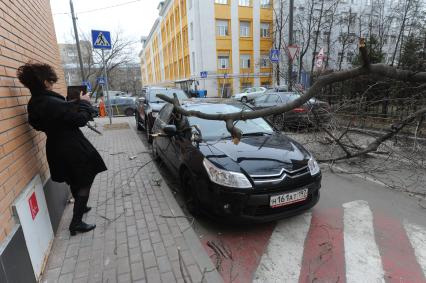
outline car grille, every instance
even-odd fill
[[[283,180],[286,178],[296,178],[300,177],[309,173],[308,165],[293,171],[285,170],[287,169],[282,169],[280,173],[279,174],[267,175],[251,175],[252,180],[256,183],[260,184],[263,183],[267,183],[278,182]]]
[[[284,206],[280,207],[272,208],[268,205],[264,205],[255,207],[247,207],[245,210],[245,214],[253,216],[264,216],[278,214],[298,208],[304,206],[312,201],[313,195],[312,197],[312,192],[309,192],[307,199],[303,201]]]

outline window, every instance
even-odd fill
[[[195,71],[195,60],[196,60],[195,56],[195,52],[192,52],[192,68],[194,73]]]
[[[263,54],[262,56],[261,54],[261,59],[260,59],[261,61],[260,62],[261,68],[269,68],[270,66],[270,62],[268,54]]]
[[[218,69],[228,69],[229,67],[229,55],[223,54],[222,54],[218,56]]]
[[[190,10],[192,7],[192,0],[188,0],[189,4],[188,2],[189,8]]]
[[[215,0],[215,3],[218,4],[228,4],[228,0]]]
[[[193,24],[191,21],[190,26],[190,35],[192,41],[194,39],[193,30]]]
[[[250,22],[244,21],[240,21],[240,36],[243,37],[250,37]]]
[[[280,103],[281,101],[280,97],[276,94],[270,94],[266,101],[268,103]]]
[[[261,8],[270,8],[271,6],[270,0],[261,0],[260,3]]]
[[[243,70],[244,69],[250,68],[250,64],[251,56],[246,54],[242,55],[240,55],[240,66]]]
[[[250,82],[244,82],[242,83],[241,84],[241,89],[250,89],[252,87],[252,83]]]
[[[228,31],[229,31],[228,25],[228,21],[226,20],[216,20],[216,32],[217,36],[227,36],[229,35]]]
[[[262,38],[269,38],[270,36],[270,24],[268,23],[261,23],[260,25],[261,29],[260,34]]]
[[[250,6],[250,0],[239,0],[239,6],[243,6],[248,7]]]

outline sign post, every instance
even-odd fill
[[[112,107],[109,94],[108,83],[107,71],[106,68],[104,51],[105,49],[109,50],[112,48],[111,41],[110,33],[111,32],[107,31],[91,30],[92,37],[92,41],[94,50],[95,49],[101,49],[102,55],[103,68],[105,84],[105,89],[107,94],[108,106],[108,114],[110,122],[111,125],[112,123]]]

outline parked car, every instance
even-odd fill
[[[107,98],[105,98],[105,103],[106,111],[109,111],[109,104],[111,101],[111,106],[113,115],[120,115],[133,116],[135,112],[136,108],[136,102],[135,104],[136,99],[133,97],[128,97],[112,96],[114,97],[110,97],[110,101],[109,102]],[[97,106],[99,107],[99,102]]]
[[[282,92],[288,92],[288,86],[286,85],[282,85],[273,87],[267,89],[265,93],[269,93]]]
[[[157,134],[153,142],[153,154],[156,159],[161,158],[171,171],[181,182],[188,209],[195,215],[202,212],[232,220],[262,222],[271,221],[298,214],[314,206],[320,198],[321,177],[320,168],[312,155],[300,144],[276,130],[263,118],[235,122],[244,133],[238,145],[234,143],[223,121],[207,120],[198,118],[175,115],[171,104],[167,104],[160,112],[153,128],[153,133]],[[186,109],[213,114],[252,111],[247,105],[233,100],[192,99],[181,104]]]
[[[158,113],[165,104],[166,102],[162,100],[155,95],[159,94],[163,94],[172,97],[175,92],[179,100],[187,99],[188,95],[181,89],[154,87],[145,88],[145,92],[136,100],[136,106],[135,117],[138,130],[145,130],[147,135],[148,141],[150,144],[152,141],[151,130]]]
[[[247,88],[242,91],[242,93],[239,93],[232,96],[233,99],[240,100],[240,101],[245,103],[254,99],[257,97],[261,96],[267,89],[263,87],[250,87],[252,88]]]
[[[325,123],[329,122],[330,118],[330,107],[328,103],[315,99],[310,99],[307,103],[288,112],[275,115],[269,118],[277,129],[281,130],[285,127],[304,127],[312,125],[316,122]],[[258,110],[288,103],[300,97],[299,93],[291,92],[273,92],[269,93],[267,92],[262,96],[255,99],[252,104],[254,109]]]

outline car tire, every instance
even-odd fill
[[[152,157],[153,161],[158,162],[162,159],[161,158],[159,154],[158,155],[157,147],[155,142],[153,142],[152,147]]]
[[[241,98],[241,102],[243,103],[247,103],[248,101],[247,97],[245,96]]]
[[[153,139],[150,127],[149,128],[148,117],[145,117],[145,128],[147,136],[147,140],[149,144],[152,144]]]
[[[127,108],[124,112],[125,116],[128,116],[129,117],[134,115],[135,111],[131,108]]]
[[[142,131],[143,129],[143,128],[140,121],[139,113],[136,111],[135,112],[135,118],[136,122],[137,130]]]
[[[181,182],[182,190],[184,195],[186,208],[194,217],[199,216],[201,211],[201,207],[199,199],[196,192],[195,180],[187,168],[183,172]]]
[[[282,114],[277,114],[279,115],[274,115],[272,119],[272,121],[274,126],[277,130],[282,131],[284,127],[284,115]]]

